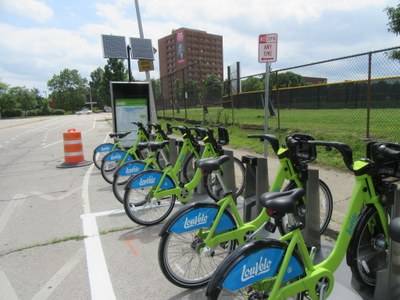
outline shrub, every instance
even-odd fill
[[[2,116],[3,118],[14,117],[21,117],[23,115],[23,111],[20,109],[9,109],[11,110],[7,110],[3,111]]]
[[[51,115],[64,115],[65,113],[65,111],[61,109],[55,109],[51,111]]]

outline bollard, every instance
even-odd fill
[[[306,185],[306,197],[307,201],[306,206],[306,215],[305,219],[306,221],[305,228],[303,231],[305,239],[306,244],[311,247],[315,247],[318,252],[321,248],[320,225],[320,214],[319,191],[319,171],[316,169],[308,169],[308,177]]]
[[[89,161],[85,161],[84,157],[82,141],[81,132],[72,128],[67,130],[68,131],[63,133],[64,147],[64,162],[56,167],[61,168],[65,168],[85,166],[89,165],[93,162]]]
[[[178,153],[177,148],[178,144],[177,140],[173,138],[169,138],[169,158],[168,156],[169,162],[173,165],[175,165],[178,155]]]
[[[395,299],[400,299],[400,243],[398,243],[391,241],[388,251],[388,264],[381,269],[377,271],[376,280],[376,284],[373,298],[368,295],[364,295],[361,290],[359,293],[366,299],[380,300]],[[393,219],[400,216],[400,187],[396,184],[391,185],[391,190],[389,202],[391,202],[392,206],[390,213],[390,218]]]
[[[246,165],[244,198],[243,213],[243,218],[244,222],[248,222],[256,218],[261,211],[262,207],[260,205],[258,200],[262,193],[267,192],[269,188],[268,173],[268,167],[267,158],[263,157],[259,157],[251,156],[247,155],[242,157],[242,162]]]

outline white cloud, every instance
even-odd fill
[[[12,13],[33,19],[39,22],[44,22],[52,18],[54,14],[52,8],[42,1],[38,0],[26,0],[22,1],[10,0],[2,0],[1,8],[11,13]]]

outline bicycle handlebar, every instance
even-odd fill
[[[250,134],[249,133],[248,138],[259,138],[261,142],[262,141],[267,140],[271,145],[275,153],[277,154],[279,149],[279,142],[278,138],[272,135],[268,134]]]
[[[346,144],[345,143],[337,142],[330,142],[314,140],[311,140],[307,143],[317,146],[325,146],[329,152],[330,151],[332,147],[333,148],[337,149],[341,154],[343,158],[343,160],[346,166],[350,171],[354,171],[353,166],[353,156],[351,148]]]
[[[378,152],[382,153],[383,155],[396,160],[400,160],[400,151],[395,150],[390,148],[383,144],[378,147]]]

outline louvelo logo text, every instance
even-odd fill
[[[203,213],[200,212],[199,214],[192,218],[188,218],[187,216],[184,222],[184,228],[187,229],[195,226],[202,225],[207,223],[208,216]]]
[[[259,260],[259,261],[252,265],[248,266],[245,263],[242,268],[241,281],[244,282],[248,281],[248,280],[261,275],[270,271],[272,263],[272,261],[268,259],[261,256]]]

